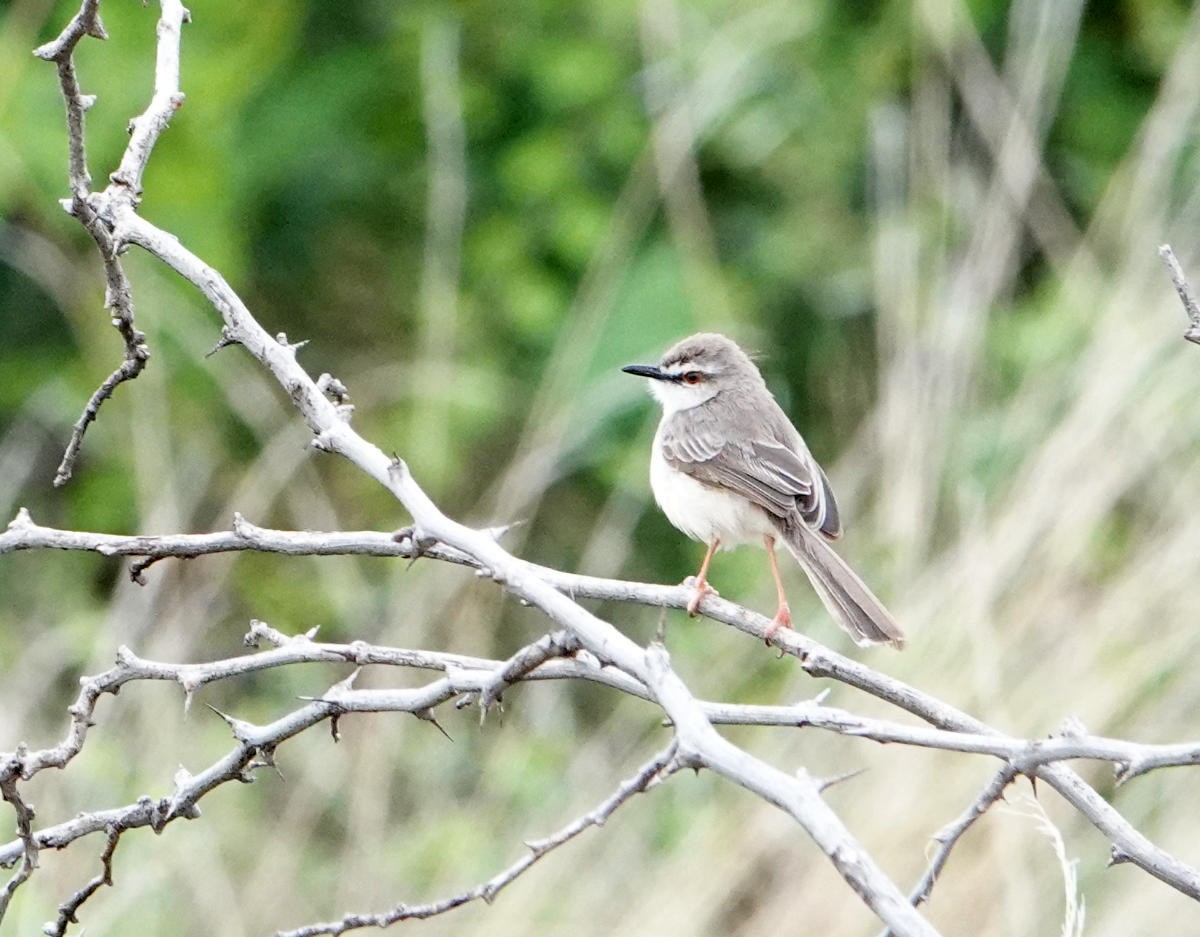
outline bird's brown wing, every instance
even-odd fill
[[[788,422],[787,427],[796,438],[792,445],[778,438],[781,432],[769,432],[770,438],[757,438],[746,426],[762,425],[761,416],[756,424],[740,418],[718,430],[704,406],[673,414],[659,433],[663,456],[669,465],[705,484],[726,489],[738,494],[780,519],[799,513],[807,525],[829,537],[835,537],[841,532],[837,509],[827,479]]]

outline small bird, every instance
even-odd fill
[[[693,616],[707,594],[717,594],[707,581],[709,566],[715,551],[757,542],[765,544],[778,598],[778,608],[767,634],[768,643],[778,629],[793,627],[773,547],[780,538],[802,567],[829,612],[860,647],[885,642],[901,648],[906,638],[890,613],[826,542],[841,536],[840,516],[830,484],[800,435],[771,394],[754,362],[735,342],[717,333],[699,333],[684,339],[666,351],[658,365],[627,365],[622,371],[650,379],[650,389],[664,409],[655,437],[650,465],[651,486],[657,503],[675,528],[708,546],[697,576],[688,580],[696,588],[687,610]]]

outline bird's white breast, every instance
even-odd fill
[[[776,535],[776,531],[764,510],[742,497],[726,490],[706,485],[671,467],[662,455],[660,442],[656,433],[650,463],[651,488],[657,503],[672,524],[689,537],[707,543],[719,537],[721,548],[728,549],[747,543],[758,543],[764,535]]]

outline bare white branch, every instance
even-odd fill
[[[892,743],[950,751],[989,755],[1002,759],[1018,774],[1033,774],[1039,767],[1066,760],[1092,760],[1109,762],[1116,766],[1118,784],[1158,768],[1200,765],[1200,742],[1158,744],[1134,742],[1067,731],[1042,739],[1022,739],[999,734],[963,732],[909,725],[861,716],[810,700],[793,706],[757,706],[706,703],[707,717],[715,724],[761,725],[812,727],[887,744]]]
[[[65,937],[69,925],[78,923],[78,911],[87,900],[103,886],[113,886],[112,860],[121,837],[121,831],[114,827],[107,831],[106,845],[100,856],[101,864],[101,872],[90,880],[59,906],[59,913],[56,921],[47,923],[42,931],[49,937]]]
[[[705,704],[712,723],[809,726],[874,740],[994,756],[1008,760],[1021,774],[1058,761],[1081,759],[1108,761],[1117,766],[1119,783],[1159,768],[1200,764],[1200,742],[1147,744],[1071,731],[1040,740],[1026,740],[1003,735],[867,666],[842,657],[804,635],[786,632],[776,635],[784,650],[799,658],[811,674],[840,680],[948,729],[918,727],[866,718],[809,701],[795,706],[752,706]],[[108,555],[142,556],[153,560],[249,550],[295,555],[363,555],[414,558],[418,556],[479,568],[481,564],[468,554],[436,542],[416,546],[409,532],[399,536],[375,531],[336,532],[284,531],[257,527],[236,514],[232,531],[198,535],[122,536],[55,529],[36,525],[23,508],[0,537],[0,553],[32,549],[86,550]],[[219,663],[226,668],[260,668],[302,660],[352,660],[359,663],[494,669],[495,661],[362,645],[320,645],[286,637],[256,622],[247,638],[272,634],[290,650],[267,661],[263,655]],[[686,588],[592,577],[516,561],[569,596],[677,608],[685,608],[691,593]],[[733,603],[711,598],[703,610],[708,616],[759,637],[765,635],[768,619]],[[518,652],[514,674],[527,677],[541,661],[569,654],[576,646],[564,637],[545,636],[534,653],[533,645]],[[618,680],[618,690],[645,693],[644,688]],[[228,670],[205,677],[204,683],[233,673]],[[549,670],[534,673],[534,679],[547,679]],[[498,700],[490,695],[480,700],[490,706]]]
[[[93,394],[72,433],[55,484],[69,479],[88,427],[117,385],[140,374],[150,354],[135,324],[132,291],[118,257],[132,244],[147,250],[193,284],[222,317],[221,345],[240,344],[274,376],[313,433],[312,448],[341,455],[384,487],[410,512],[415,526],[405,537],[373,532],[317,534],[262,530],[237,517],[231,532],[161,537],[118,537],[41,528],[23,510],[0,537],[0,553],[30,549],[66,549],[142,557],[130,570],[135,580],[157,559],[243,550],[304,554],[424,555],[473,567],[546,615],[556,630],[501,661],[426,651],[318,643],[312,634],[289,638],[261,623],[252,624],[248,644],[270,643],[266,651],[204,664],[165,664],[144,660],[121,647],[114,668],[83,680],[64,739],[46,749],[0,753],[0,791],[17,816],[17,840],[0,847],[0,867],[21,866],[0,892],[0,919],[15,892],[36,869],[39,849],[60,848],[94,831],[107,833],[101,873],[64,902],[50,932],[63,934],[89,896],[111,880],[113,851],[124,831],[196,818],[200,799],[223,783],[251,780],[259,767],[274,766],[277,746],[326,719],[336,722],[346,712],[404,712],[432,722],[435,708],[451,700],[477,702],[483,715],[517,682],[583,678],[647,700],[662,710],[672,730],[671,744],[598,806],[547,839],[529,844],[529,854],[486,882],[443,900],[303,927],[290,936],[330,934],[440,913],[478,898],[488,901],[545,854],[592,826],[601,825],[621,804],[679,768],[707,768],[784,811],[806,831],[851,888],[897,937],[937,934],[915,906],[925,900],[955,844],[1019,773],[1044,780],[1110,839],[1115,861],[1130,861],[1193,898],[1200,898],[1200,873],[1151,843],[1061,760],[1087,758],[1115,763],[1120,781],[1163,766],[1200,764],[1200,743],[1147,746],[1070,730],[1040,741],[1012,738],[944,702],[792,632],[779,632],[772,641],[814,677],[828,677],[871,694],[930,723],[928,728],[860,717],[815,701],[791,707],[734,706],[697,700],[677,675],[661,642],[644,649],[575,601],[587,597],[683,608],[691,590],[572,575],[525,562],[507,553],[490,533],[469,528],[446,516],[428,497],[399,458],[391,458],[352,429],[347,390],[328,374],[314,380],[296,361],[299,344],[263,329],[224,278],[172,236],[138,215],[142,178],[156,143],[183,102],[179,76],[181,29],[190,16],[179,0],[161,0],[154,91],[146,110],[132,121],[130,142],[105,191],[93,194],[87,167],[84,114],[94,99],[80,91],[73,51],[84,36],[104,37],[96,0],[87,0],[60,36],[35,54],[56,64],[67,114],[69,210],[89,231],[101,253],[107,284],[106,303],[125,344],[125,360]],[[65,767],[83,749],[98,699],[132,681],[168,680],[181,686],[185,707],[208,682],[301,662],[403,666],[440,672],[421,688],[354,689],[354,672],[290,713],[262,726],[220,712],[236,740],[229,753],[197,774],[177,771],[170,795],[79,816],[38,830],[19,785],[45,769]],[[789,774],[730,743],[715,726],[734,723],[818,728],[873,740],[997,757],[1005,763],[965,813],[938,835],[939,849],[915,892],[908,899],[877,865],[820,795],[825,785],[802,768]],[[705,615],[762,638],[771,624],[764,617],[715,597],[702,605]],[[1192,323],[1188,338],[1200,336],[1200,314],[1172,251],[1162,250]]]
[[[859,662],[851,660],[798,633],[781,630],[772,640],[813,676],[835,679],[912,713],[936,728],[927,729],[869,720],[826,707],[799,711],[793,707],[727,707],[703,710],[714,723],[726,722],[812,726],[877,740],[989,755],[1009,760],[1022,771],[1036,773],[1111,839],[1115,851],[1185,892],[1200,897],[1200,879],[1191,868],[1153,845],[1069,768],[1052,763],[1075,758],[1110,761],[1117,766],[1119,782],[1157,768],[1200,763],[1200,743],[1152,745],[1098,737],[1072,735],[1040,740],[1010,738],[954,707]],[[267,530],[236,516],[233,530],[228,533],[158,537],[119,537],[43,528],[22,511],[0,538],[0,551],[37,548],[82,549],[104,553],[159,558],[249,549],[293,554],[337,554],[420,556],[486,569],[486,563],[464,551],[437,541],[419,543],[410,530],[399,536],[373,531],[316,533]],[[513,566],[573,598],[591,598],[684,609],[692,593],[686,588],[590,577],[539,566],[509,557]],[[709,597],[700,610],[707,616],[762,640],[770,624],[767,618],[721,598]],[[646,694],[644,685],[619,667],[594,668],[587,676],[626,692]],[[352,659],[354,646],[317,650],[315,645],[304,650],[309,659]],[[391,651],[370,662],[399,663]],[[552,671],[541,667],[532,674],[534,679],[548,679]],[[495,544],[490,532],[473,533]],[[286,659],[302,656],[293,647]]]
[[[7,862],[0,860],[0,868],[8,868],[20,859],[20,867],[0,892],[0,919],[1,921],[13,896],[19,887],[27,881],[37,867],[39,847],[32,826],[35,814],[33,808],[23,800],[17,788],[17,775],[8,770],[9,759],[5,759],[5,764],[0,767],[0,796],[13,806],[17,821],[18,840],[14,854]],[[12,757],[19,757],[20,751]]]
[[[151,356],[143,334],[135,325],[132,289],[118,257],[124,247],[112,236],[111,205],[115,201],[133,208],[140,194],[140,179],[154,144],[174,109],[183,102],[178,90],[179,27],[187,13],[176,0],[164,0],[159,29],[159,66],[156,72],[156,92],[149,108],[135,123],[135,128],[120,168],[103,194],[90,194],[91,177],[87,168],[84,114],[95,103],[95,97],[81,92],[74,65],[74,51],[82,37],[108,38],[98,16],[99,0],[84,0],[80,10],[57,39],[35,50],[36,56],[56,63],[67,115],[69,160],[68,173],[72,196],[63,206],[82,223],[97,245],[105,270],[106,284],[105,304],[124,343],[124,360],[92,394],[76,423],[56,474],[55,485],[60,487],[70,479],[86,433],[102,405],[120,383],[137,378]]]
[[[118,169],[110,177],[111,185],[107,194],[109,198],[119,198],[131,205],[136,205],[142,190],[141,181],[154,147],[175,112],[183,106],[185,96],[180,89],[180,52],[182,25],[190,20],[190,12],[177,0],[160,0],[161,15],[157,25],[157,50],[153,96],[146,110],[130,123],[130,139]],[[120,196],[113,190],[113,186],[125,188],[126,193]]]
[[[918,906],[930,897],[934,885],[946,864],[954,847],[971,826],[981,817],[1003,796],[1003,792],[1019,773],[1013,767],[1006,765],[999,770],[976,798],[958,818],[938,832],[933,838],[938,845],[926,871],[911,893],[910,898],[914,906]],[[891,931],[885,931],[882,937],[891,937]]]

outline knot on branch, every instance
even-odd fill
[[[348,404],[350,399],[348,389],[340,380],[325,372],[318,377],[316,383],[317,389],[337,404]]]
[[[279,332],[275,337],[277,343],[281,346],[294,358],[299,350],[303,348],[309,343],[308,340],[302,340],[298,342],[289,342],[288,337],[285,332]]]
[[[25,741],[18,743],[14,751],[4,755],[4,760],[0,767],[0,785],[6,784],[13,778],[27,779],[25,772],[25,765],[29,747]]]
[[[398,544],[409,559],[407,568],[411,568],[417,560],[431,551],[438,542],[436,538],[424,533],[417,525],[413,524],[399,529],[392,534],[392,540]]]
[[[30,513],[26,507],[20,507],[15,517],[7,526],[7,531],[20,532],[36,528],[37,525],[33,521]]]
[[[109,182],[123,193],[124,198],[134,205],[140,204],[143,189],[137,180],[121,169],[109,174]],[[136,130],[136,121],[130,121],[127,132],[133,134]]]

